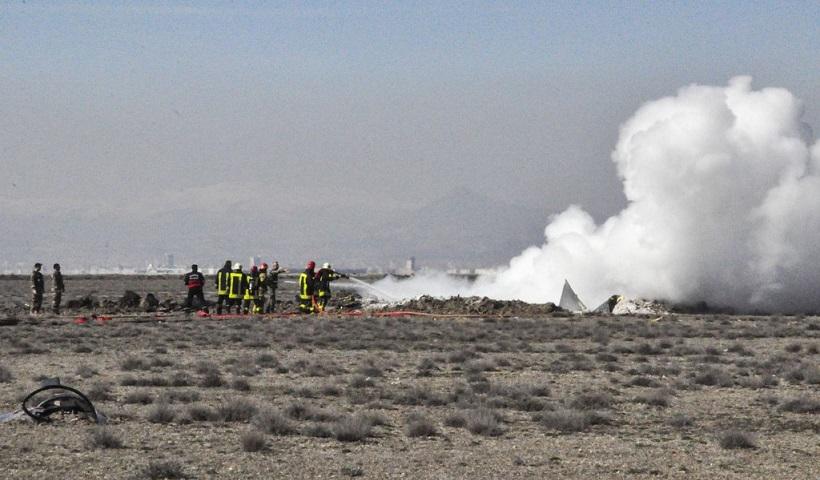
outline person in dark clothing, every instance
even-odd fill
[[[198,272],[198,265],[195,264],[191,266],[192,271],[184,275],[184,284],[189,288],[185,305],[186,309],[192,308],[193,300],[195,297],[198,299],[200,307],[205,307],[206,305],[204,297],[203,289],[205,282],[204,275],[200,272]]]
[[[298,296],[299,304],[299,308],[302,313],[313,313],[315,310],[314,285],[315,286],[315,261],[309,261],[304,272],[300,273],[298,280],[299,290]]]
[[[221,316],[222,312],[223,304],[229,304],[228,298],[229,288],[229,282],[232,264],[231,260],[227,260],[222,268],[217,273],[215,280],[215,284],[217,291],[218,298],[217,303],[217,314]]]
[[[287,273],[288,269],[280,269],[279,262],[274,261],[267,273],[265,282],[270,293],[269,301],[266,304],[265,309],[265,313],[272,313],[275,311],[276,303],[276,293],[278,286],[278,278],[280,273]]]
[[[31,287],[32,291],[31,312],[32,314],[41,313],[44,290],[44,279],[43,275],[40,271],[42,266],[41,263],[35,263],[31,276]]]
[[[315,286],[318,295],[317,308],[318,312],[324,311],[332,295],[331,296],[330,282],[342,278],[348,278],[347,275],[341,274],[334,271],[329,263],[324,263],[321,269],[316,274],[315,278],[316,282]]]
[[[52,281],[52,292],[53,296],[52,307],[53,314],[59,315],[60,313],[61,301],[62,295],[65,290],[65,288],[62,274],[60,264],[55,263],[53,266]]]

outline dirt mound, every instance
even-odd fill
[[[140,304],[140,308],[146,312],[155,312],[160,305],[159,301],[153,293],[147,293],[145,297],[142,300]]]
[[[511,301],[497,300],[486,297],[463,297],[457,296],[444,299],[426,295],[385,309],[386,310],[411,310],[429,313],[450,314],[476,314],[499,315],[537,315],[550,314],[561,310],[554,303],[532,304],[517,300]]]
[[[84,296],[69,300],[66,304],[66,308],[74,310],[85,309],[94,309],[100,305],[99,301],[93,296],[89,294]]]
[[[140,295],[135,292],[130,290],[126,290],[123,295],[118,301],[117,304],[120,308],[129,309],[133,309],[139,307],[141,299]]]

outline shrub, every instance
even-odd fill
[[[175,372],[171,378],[170,385],[176,387],[192,386],[192,382],[191,377],[187,374],[183,372]]]
[[[214,363],[209,361],[202,361],[195,364],[195,369],[196,373],[203,375],[214,374],[219,374],[220,370],[218,366]]]
[[[807,397],[800,397],[785,401],[780,407],[780,410],[795,413],[809,413],[813,414],[820,413],[820,401],[811,398]]]
[[[323,423],[314,423],[307,426],[304,431],[304,434],[311,437],[324,438],[329,438],[333,436],[333,432],[327,424]]]
[[[431,420],[424,416],[419,414],[412,414],[406,418],[406,435],[409,437],[428,437],[437,435],[437,430],[434,423]]]
[[[142,476],[151,480],[174,480],[187,478],[180,464],[172,461],[159,461],[150,463],[142,469]]]
[[[176,416],[175,412],[167,403],[158,403],[149,412],[146,418],[150,423],[164,424],[172,422]]]
[[[375,384],[372,379],[361,374],[357,374],[352,377],[349,384],[351,388],[362,388],[373,387]]]
[[[216,412],[219,419],[226,422],[245,422],[250,420],[257,413],[257,408],[255,404],[248,400],[240,398],[227,399],[224,403],[217,408]]]
[[[251,390],[250,384],[246,379],[238,378],[233,380],[231,384],[231,388],[235,390],[240,391],[246,392]]]
[[[94,376],[99,373],[91,367],[87,365],[80,365],[76,370],[76,374],[82,378],[86,379]]]
[[[132,392],[127,395],[124,400],[124,403],[129,404],[140,404],[145,405],[153,403],[153,397],[149,393],[141,391],[135,391],[137,392]]]
[[[541,412],[533,418],[546,428],[555,430],[566,433],[578,432],[583,431],[593,425],[609,424],[609,418],[596,412],[570,409],[560,409],[550,412]]]
[[[647,387],[659,387],[660,383],[653,379],[649,377],[643,376],[635,376],[628,381],[628,385],[634,386]]]
[[[99,427],[92,430],[89,440],[89,445],[94,448],[105,449],[116,449],[123,448],[123,443],[117,436],[113,434],[111,430],[105,427]]]
[[[266,368],[277,368],[280,364],[277,358],[271,354],[265,354],[261,354],[256,357],[255,362],[259,367]]]
[[[693,419],[687,415],[683,413],[675,413],[667,419],[666,423],[671,426],[678,428],[682,428],[687,427],[694,425]]]
[[[5,367],[1,365],[0,366],[0,383],[6,383],[10,382],[13,378],[13,377],[10,370],[9,370]]]
[[[582,410],[589,410],[606,409],[610,408],[614,400],[613,400],[612,396],[606,393],[583,393],[575,396],[569,404],[571,408]]]
[[[505,433],[500,423],[500,419],[497,413],[492,410],[485,408],[477,409],[466,412],[466,427],[471,433],[486,436],[498,436]]]
[[[786,345],[784,348],[785,351],[791,353],[797,353],[801,351],[802,349],[802,345],[798,343],[793,343]]]
[[[670,397],[666,392],[659,390],[654,391],[650,392],[639,395],[634,399],[634,402],[653,406],[664,407],[668,407],[670,403]]]
[[[445,425],[452,427],[460,428],[465,426],[467,422],[466,418],[463,413],[456,412],[450,414],[446,417],[444,421]]]
[[[170,391],[163,392],[159,399],[161,402],[170,403],[189,403],[199,401],[200,395],[196,390],[172,390]]]
[[[241,435],[240,440],[243,451],[250,452],[258,452],[266,449],[266,440],[263,434],[257,431],[252,430],[248,430]]]
[[[699,385],[729,387],[733,386],[734,382],[731,376],[726,371],[710,368],[696,375],[694,379],[694,383]]]
[[[296,433],[296,429],[291,423],[280,411],[274,410],[262,410],[256,414],[252,420],[253,425],[262,432],[275,435],[291,435]]]
[[[216,421],[218,418],[218,414],[214,410],[209,407],[203,405],[195,404],[189,406],[187,412],[187,418],[192,421],[202,422],[207,421]]]
[[[372,426],[370,420],[361,415],[350,415],[335,421],[331,428],[333,435],[338,441],[347,442],[351,442],[363,440],[371,434]]]
[[[150,368],[149,364],[145,359],[141,358],[132,357],[128,356],[120,363],[121,370],[126,371],[142,370],[146,370]]]
[[[718,439],[721,447],[725,449],[756,449],[757,447],[755,436],[747,432],[732,429],[720,434]]]
[[[111,393],[109,385],[104,383],[95,383],[85,392],[86,396],[91,400],[96,401],[109,401],[113,399],[113,395]]]
[[[224,386],[225,382],[223,378],[219,372],[214,372],[212,371],[205,374],[199,384],[201,387],[210,388],[214,388]]]

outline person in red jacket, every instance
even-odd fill
[[[200,272],[198,272],[198,265],[194,264],[191,267],[192,271],[184,275],[184,284],[189,288],[185,305],[186,309],[192,309],[193,299],[196,297],[201,308],[206,306],[203,289],[205,282],[204,275]]]

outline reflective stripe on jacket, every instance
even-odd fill
[[[242,289],[244,281],[245,274],[240,272],[230,272],[229,283],[228,297],[231,299],[240,299],[242,296]]]

